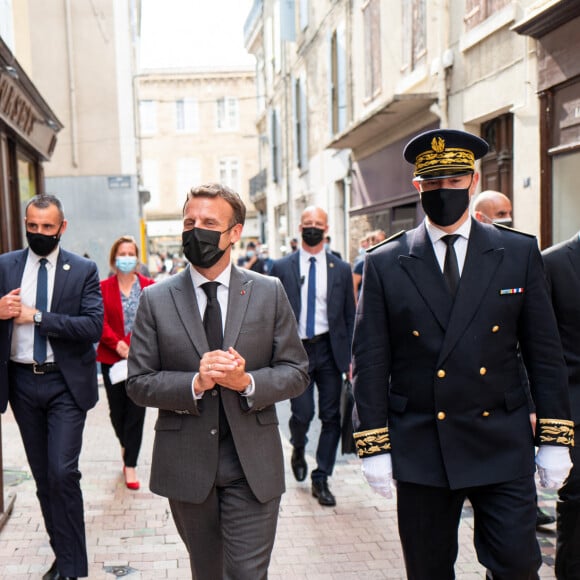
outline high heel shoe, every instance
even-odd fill
[[[140,488],[140,481],[136,480],[132,482],[127,482],[125,479],[125,484],[127,488],[127,489],[134,490],[139,490]],[[123,469],[123,474],[126,479],[126,467],[124,464]]]

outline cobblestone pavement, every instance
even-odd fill
[[[397,531],[395,501],[384,499],[372,492],[361,476],[359,460],[350,455],[339,457],[330,485],[338,501],[335,508],[320,507],[311,495],[308,480],[298,484],[287,467],[287,492],[283,497],[277,535],[269,576],[273,580],[303,579],[313,580],[406,578]],[[126,576],[130,579],[190,578],[188,556],[171,520],[166,500],[149,492],[147,486],[156,411],[147,410],[143,444],[138,471],[143,487],[137,492],[125,489],[122,478],[120,452],[109,421],[105,392],[101,389],[99,404],[88,415],[81,461],[89,562],[89,578],[94,580]],[[0,533],[0,579],[39,580],[53,560],[19,434],[9,409],[2,417],[5,495],[16,494],[13,512]],[[460,551],[456,567],[458,580],[484,579],[484,570],[477,562],[472,544],[472,513],[466,507],[460,529]],[[538,534],[544,558],[541,579],[553,579],[554,530]],[[287,433],[288,403],[278,405],[287,466],[291,449]],[[556,496],[541,494],[541,505],[553,515]],[[307,458],[312,466],[316,434],[314,430],[307,451]]]

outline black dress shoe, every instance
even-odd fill
[[[305,459],[304,452],[304,448],[294,448],[291,459],[291,465],[294,476],[297,481],[303,481],[306,477],[308,468]]]
[[[336,506],[336,501],[334,495],[330,491],[328,486],[327,481],[323,480],[319,481],[312,480],[312,495],[317,498],[320,505],[325,506]]]
[[[57,568],[57,565],[56,560],[54,560],[49,570],[43,575],[42,580],[56,580],[56,579],[59,575]]]
[[[555,523],[555,518],[547,513],[543,511],[537,506],[537,511],[536,528],[548,526]]]

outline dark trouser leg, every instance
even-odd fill
[[[276,498],[263,504],[258,501],[248,487],[231,438],[220,441],[220,454],[216,484],[205,502],[198,504],[170,500],[171,509],[178,530],[189,552],[193,580],[265,580],[275,537],[280,499]]]
[[[557,516],[557,542],[555,572],[557,580],[580,580],[580,445],[571,448],[571,457],[573,466],[565,485],[559,490],[559,500],[556,506]]]
[[[533,476],[529,475],[510,482],[468,489],[467,496],[470,500],[474,511],[474,541],[479,560],[490,572],[489,577],[495,580],[535,580],[539,578],[538,571],[541,565],[541,555],[536,536],[536,489]]]
[[[451,580],[455,578],[454,566],[458,550],[458,528],[465,494],[460,491],[452,491],[446,488],[438,488],[401,482],[397,484],[397,506],[399,533],[403,550],[408,580]]]
[[[321,423],[321,430],[316,453],[317,467],[311,474],[312,480],[325,480],[332,475],[341,433],[341,423],[340,408],[342,385],[342,376],[334,361],[329,338],[314,345],[316,352],[317,367],[315,373],[315,379],[318,392],[318,410]]]
[[[124,436],[124,430],[123,426],[124,422],[126,399],[126,393],[118,388],[121,385],[112,385],[110,378],[110,370],[111,366],[101,362],[101,370],[109,407],[109,415],[115,433],[120,443],[121,447],[125,447]]]
[[[14,369],[12,383],[16,386],[11,392],[11,405],[21,433],[28,460],[37,486],[37,492],[50,541],[56,556],[58,570],[62,576],[85,577],[88,573],[84,520],[84,511],[78,464],[86,415],[75,403],[59,372],[38,376],[27,370]]]
[[[290,442],[295,448],[302,449],[305,447],[308,441],[307,434],[310,424],[314,416],[314,382],[311,375],[311,382],[305,391],[298,397],[293,398],[290,402],[291,406],[291,416],[289,420],[289,425],[291,436]]]
[[[138,457],[142,441],[143,431],[146,409],[135,404],[126,394],[126,382],[119,386],[123,393],[125,398],[125,417],[123,427],[124,431],[123,440],[125,449],[124,462],[127,467],[135,467],[137,464]]]

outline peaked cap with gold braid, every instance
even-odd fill
[[[489,150],[488,143],[479,137],[463,131],[447,129],[437,129],[422,133],[412,139],[405,147],[404,156],[408,162],[415,165],[415,180],[441,179],[448,177],[473,173],[475,168],[475,160],[484,156]]]

